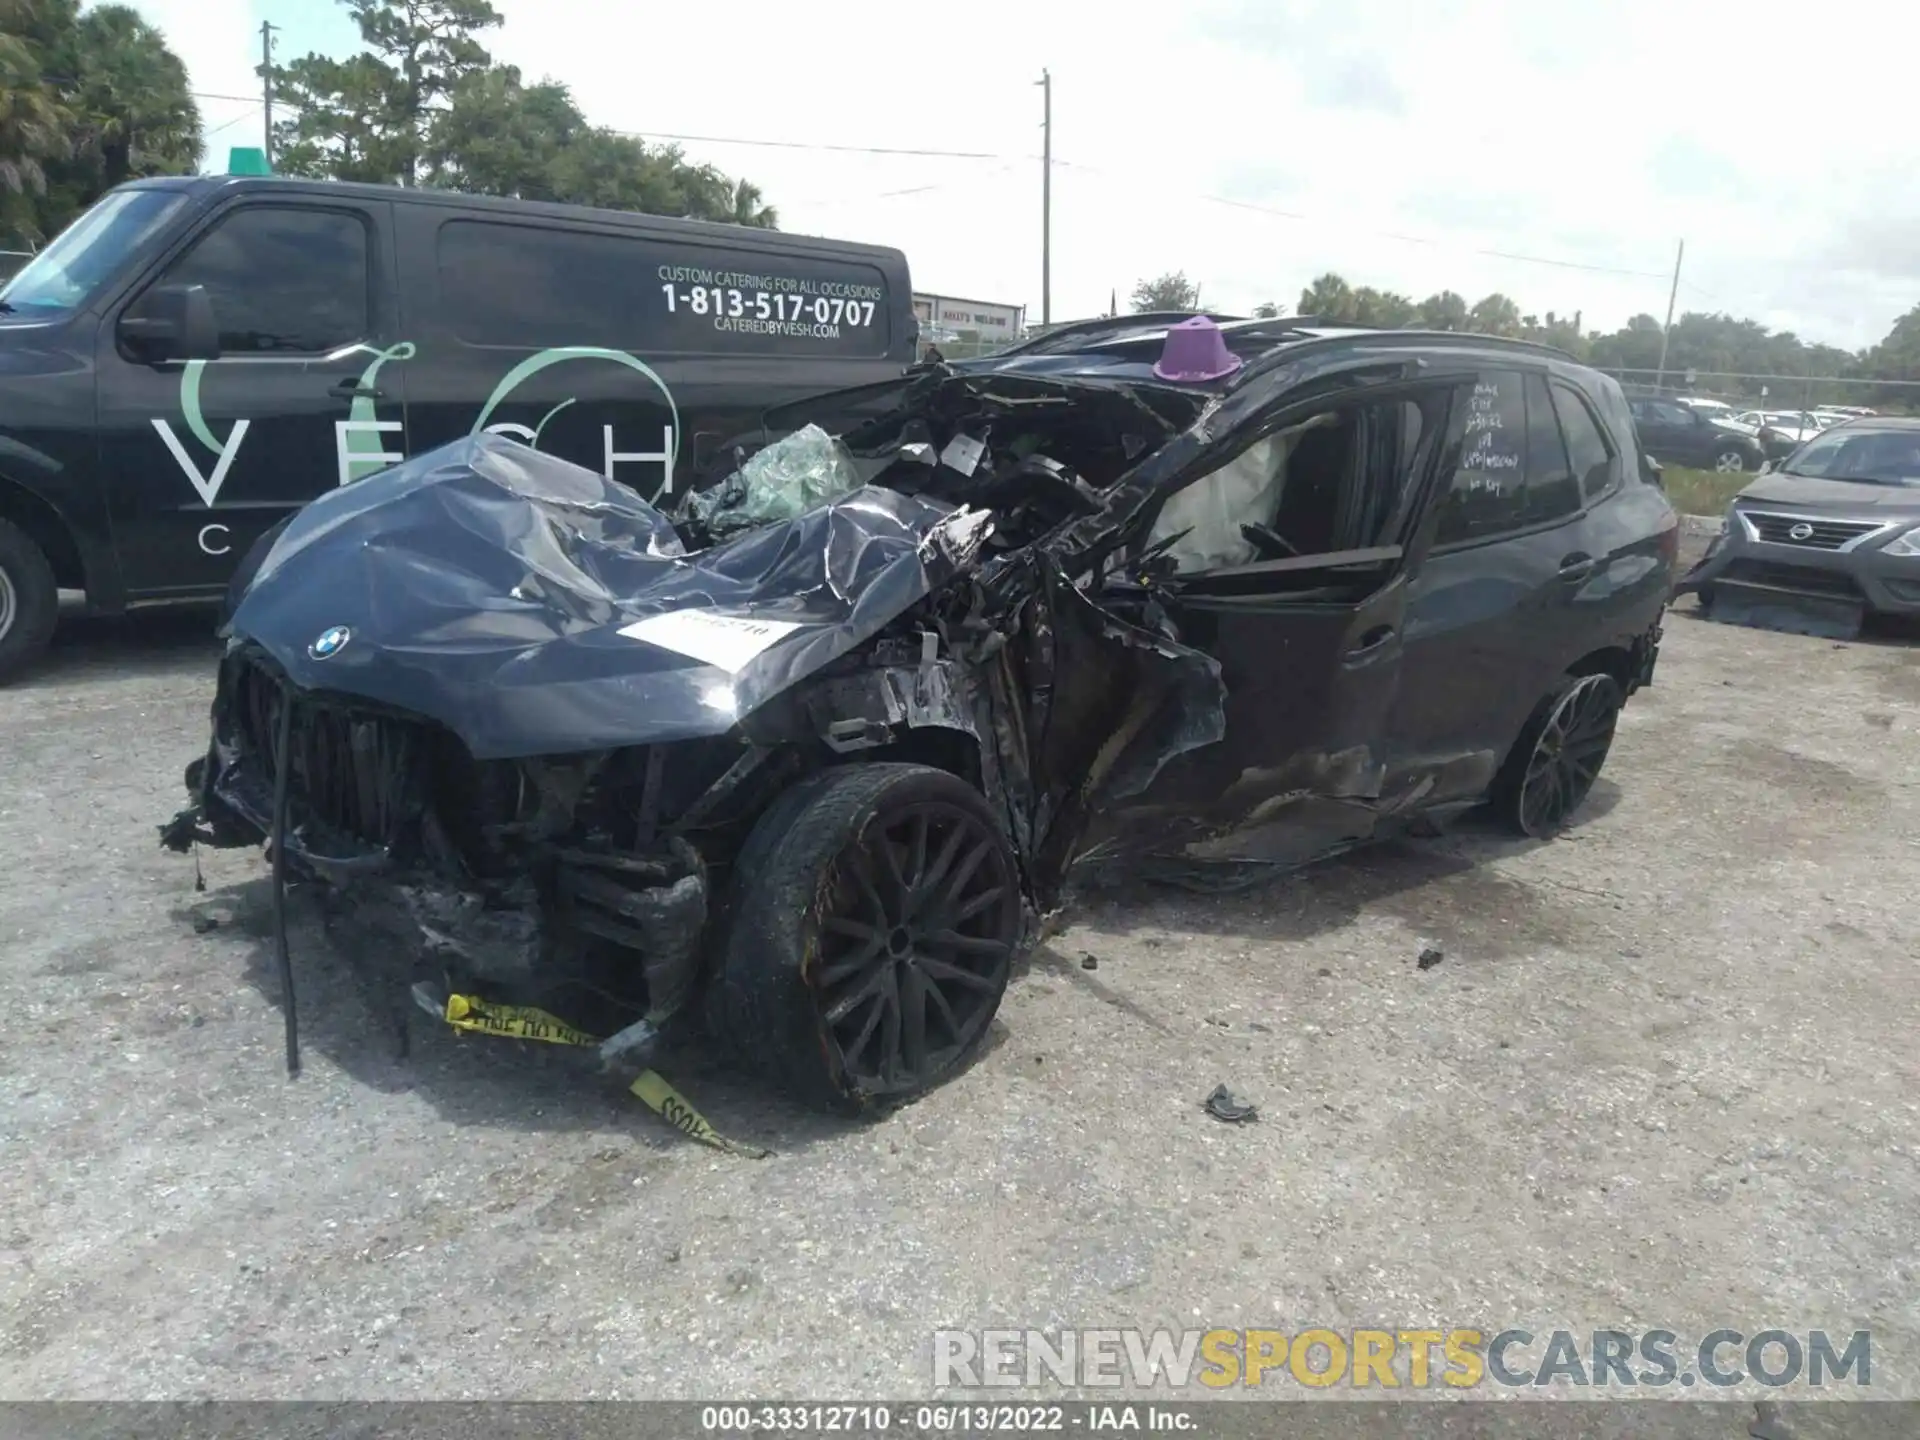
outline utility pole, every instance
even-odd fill
[[[1684,239],[1679,241],[1665,324],[1663,331],[1655,387],[1656,394],[1660,393],[1663,386],[1665,369],[1668,355],[1668,348],[1681,267],[1684,256]]]
[[[278,27],[264,20],[261,25],[264,128],[264,154],[270,169],[273,161],[273,125],[272,34]]]
[[[1043,68],[1042,78],[1037,82],[1043,90],[1043,171],[1042,260],[1042,327],[1050,326],[1050,272],[1051,170],[1051,90],[1050,71]]]

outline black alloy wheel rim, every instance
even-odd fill
[[[1618,686],[1608,675],[1592,675],[1581,680],[1558,700],[1534,745],[1522,786],[1519,809],[1522,827],[1529,835],[1547,834],[1561,827],[1586,799],[1610,748],[1618,718]]]
[[[817,959],[809,976],[826,1032],[839,1052],[843,1089],[872,1094],[907,1092],[937,1075],[976,1040],[993,1015],[1021,935],[1019,890],[1004,847],[982,818],[957,805],[929,801],[875,817],[840,856],[820,914]]]

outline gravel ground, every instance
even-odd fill
[[[663,1067],[722,1131],[776,1148],[756,1162],[687,1143],[634,1102],[499,1041],[457,1039],[420,1020],[412,1060],[399,1061],[314,925],[295,924],[308,1071],[285,1080],[257,857],[216,853],[197,896],[190,862],[158,850],[154,827],[181,803],[180,769],[203,741],[212,657],[204,614],[70,625],[51,664],[0,694],[0,851],[9,866],[0,919],[0,1398],[251,1397],[380,1398],[926,1394],[935,1325],[1478,1326],[1873,1330],[1874,1392],[1920,1397],[1915,936],[1920,907],[1920,658],[1900,643],[1834,643],[1705,623],[1674,612],[1657,685],[1629,706],[1608,771],[1574,832],[1543,846],[1463,826],[1441,839],[1385,847],[1225,899],[1153,894],[1086,908],[1012,986],[995,1045],[970,1074],[917,1105],[865,1126],[813,1119],[692,1056]],[[1262,1107],[1257,1123],[1221,1125],[1198,1102],[1222,1080]]]

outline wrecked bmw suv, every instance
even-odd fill
[[[1677,549],[1675,516],[1640,457],[1617,384],[1548,348],[1481,337],[1204,321],[1054,338],[1043,352],[924,370],[806,405],[801,424],[668,516],[617,483],[499,436],[472,437],[326,494],[262,540],[234,586],[206,756],[188,768],[189,807],[161,830],[170,847],[268,845],[278,880],[295,880],[402,943],[364,948],[397,982],[538,1005],[586,1029],[648,1044],[677,1017],[696,1017],[787,1091],[836,1109],[908,1098],[955,1074],[983,1042],[1016,960],[1076,880],[1155,875],[1204,885],[1298,864],[1484,802],[1524,834],[1550,836],[1580,806],[1606,757],[1623,701],[1652,677]]]

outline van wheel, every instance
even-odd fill
[[[812,777],[781,797],[756,824],[736,864],[730,915],[707,995],[708,1024],[735,1052],[780,1086],[817,1108],[846,1112],[917,1097],[960,1072],[979,1049],[1002,997],[1023,938],[1024,913],[1015,858],[995,812],[977,791],[951,774],[924,766],[888,763],[837,767]]]
[[[1608,674],[1571,676],[1538,706],[1495,781],[1491,797],[1496,814],[1511,827],[1533,838],[1549,838],[1561,831],[1587,797],[1609,754],[1623,700],[1621,686]]]
[[[52,568],[36,543],[17,527],[0,519],[0,682],[11,678],[45,651],[54,631],[58,614],[58,593]]]

